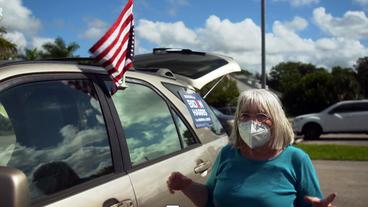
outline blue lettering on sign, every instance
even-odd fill
[[[204,103],[204,101],[200,95],[196,93],[188,93],[183,91],[179,91],[179,93],[188,109],[189,110],[196,127],[198,128],[209,127],[212,125],[212,121],[210,115],[208,111],[209,110]]]

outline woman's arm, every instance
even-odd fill
[[[210,207],[214,206],[213,202],[213,198],[212,194],[216,184],[216,175],[220,164],[221,158],[223,151],[224,147],[219,153],[216,158],[209,176],[205,185],[198,183],[194,182],[189,178],[185,176],[178,172],[172,172],[167,181],[167,185],[170,192],[172,193],[176,190],[181,191],[198,207],[203,207],[205,206]]]
[[[170,192],[173,193],[176,191],[181,191],[198,207],[203,207],[206,205],[208,198],[208,191],[205,185],[198,183],[194,182],[189,178],[185,176],[178,172],[173,172],[169,177],[167,181],[167,185]]]
[[[203,207],[207,204],[208,196],[208,191],[205,185],[199,183],[193,182],[191,182],[193,183],[186,188],[181,191],[198,207]]]
[[[301,206],[325,207],[328,207],[333,206],[332,203],[336,196],[335,192],[331,194],[325,198],[323,198],[323,195],[320,189],[320,186],[316,171],[313,165],[311,160],[307,154],[305,154],[305,155],[301,161],[301,166],[299,174],[299,179],[300,183],[299,192],[300,197],[299,200],[301,202]]]

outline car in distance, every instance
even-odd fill
[[[128,87],[111,95],[112,82],[103,68],[86,60],[16,62],[0,63],[0,206],[77,206],[132,206],[136,207],[173,205],[186,206],[194,205],[184,195],[177,193],[173,195],[167,190],[166,181],[168,175],[174,171],[179,171],[196,181],[202,183],[206,180],[217,152],[227,141],[228,137],[214,115],[209,110],[212,120],[212,127],[196,128],[188,109],[178,94],[179,90],[192,91],[214,78],[221,76],[240,69],[232,59],[215,55],[184,50],[172,52],[160,51],[160,57],[169,56],[177,60],[185,59],[188,70],[182,70],[192,76],[186,80],[184,73],[166,68],[137,68],[126,73],[126,79]],[[198,60],[205,71],[191,66],[190,59]],[[145,61],[143,56],[136,61]],[[157,54],[151,54],[145,57],[150,57]]]
[[[305,139],[318,139],[321,134],[330,133],[368,133],[368,100],[348,100],[346,101],[342,101],[332,105],[319,113],[307,114],[298,116],[293,119],[293,129],[296,134],[299,135],[303,134]]]
[[[228,135],[230,136],[232,130],[234,125],[234,115],[228,115],[223,113],[219,110],[216,108],[212,106],[210,106],[210,107],[217,117],[221,123],[225,130]]]

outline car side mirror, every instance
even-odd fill
[[[17,169],[9,167],[0,166],[0,206],[13,207],[24,207],[29,206],[29,194],[28,183],[27,178],[23,172]]]

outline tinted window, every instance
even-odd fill
[[[94,89],[92,83],[86,80],[77,80],[73,81],[50,81],[38,82],[21,85],[0,92],[0,119],[1,123],[0,132],[0,144],[1,148],[0,159],[1,164],[17,168],[21,170],[27,175],[30,186],[32,199],[38,199],[45,195],[49,195],[102,175],[112,172],[112,162],[109,144],[104,119],[101,113],[101,108]]]
[[[331,113],[344,113],[351,112],[353,111],[353,107],[352,104],[344,104],[342,105],[341,105],[331,110]]]
[[[185,147],[195,144],[196,142],[195,138],[188,128],[184,123],[182,119],[173,111],[174,117],[177,124],[178,129],[180,137],[183,143],[184,148]]]
[[[331,110],[331,113],[342,113],[357,112],[368,111],[368,103],[350,103],[348,104],[344,104],[337,107]]]
[[[218,119],[216,115],[213,111],[207,104],[208,103],[205,103],[211,118],[212,122],[211,129],[215,134],[220,135],[225,133],[225,130],[222,125]]]
[[[167,89],[175,95],[178,99],[182,100],[181,95],[180,97],[179,91],[185,91],[185,87],[173,84],[167,83],[162,83]]]
[[[121,122],[123,126],[124,132],[127,142],[131,159],[132,165],[136,165],[149,160],[153,160],[176,151],[181,150],[181,144],[174,120],[167,104],[160,96],[147,86],[137,84],[129,83],[129,87],[122,91],[118,91],[112,98],[119,116]]]
[[[356,105],[357,111],[368,111],[368,103],[357,103]]]

